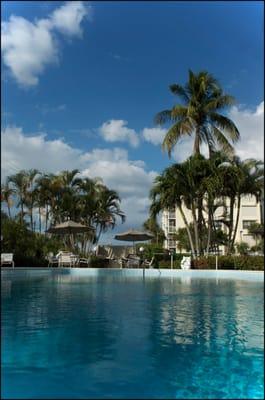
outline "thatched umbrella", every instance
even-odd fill
[[[84,225],[80,223],[75,222],[71,220],[69,220],[62,223],[61,223],[49,228],[46,232],[48,233],[57,234],[62,234],[60,235],[69,234],[82,233],[90,231],[95,229],[93,227]]]
[[[70,244],[73,249],[75,248],[74,239],[74,235],[79,233],[83,233],[90,232],[95,229],[94,227],[85,225],[69,220],[64,222],[51,227],[46,231],[48,233],[62,235],[69,235]]]
[[[133,242],[133,246],[134,248],[134,243],[140,241],[146,241],[152,239],[154,236],[152,234],[145,232],[131,229],[123,233],[115,235],[114,239],[115,238],[117,240],[124,241],[128,241]]]

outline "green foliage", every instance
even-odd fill
[[[176,163],[167,168],[155,178],[154,184],[150,192],[151,203],[150,210],[150,215],[153,219],[162,211],[177,207],[185,229],[177,230],[175,237],[181,247],[201,255],[210,248],[219,245],[226,245],[229,254],[233,252],[236,233],[238,226],[240,206],[237,209],[236,215],[234,215],[235,204],[240,204],[241,197],[247,194],[260,198],[264,176],[263,163],[257,160],[252,159],[241,161],[238,157],[228,158],[225,154],[217,152],[212,154],[209,160],[200,155],[190,157],[182,163]],[[216,229],[215,220],[216,210],[222,206],[225,210],[219,218],[222,228],[227,227],[226,233],[221,229]],[[193,221],[190,225],[185,214],[187,209]],[[262,234],[261,228],[255,230],[256,234]]]
[[[223,269],[236,270],[251,270],[264,271],[264,256],[218,256],[218,269],[223,270]],[[208,257],[201,257],[197,259],[192,261],[192,269],[216,269],[216,259],[213,255]]]
[[[124,223],[125,215],[120,208],[120,198],[117,192],[108,188],[100,178],[91,179],[78,177],[79,170],[63,171],[57,175],[51,174],[43,174],[37,170],[33,169],[28,171],[24,170],[8,177],[5,184],[1,188],[1,201],[7,205],[9,219],[11,219],[11,208],[13,203],[19,211],[14,218],[18,220],[22,224],[28,223],[31,231],[40,233],[47,230],[50,225],[58,224],[70,219],[93,227],[92,231],[75,238],[84,253],[91,242],[95,244],[99,241],[101,234],[115,227],[119,219]],[[74,247],[70,237],[65,237],[65,243],[73,249]]]
[[[241,255],[248,255],[250,251],[250,247],[249,247],[248,243],[244,242],[239,242],[241,243],[237,243],[236,246],[237,252]]]
[[[90,258],[90,267],[93,268],[107,268],[108,266],[108,260],[102,259],[93,255]]]
[[[143,228],[148,231],[155,236],[153,237],[155,238],[151,239],[151,243],[158,245],[163,245],[164,239],[165,241],[165,236],[164,232],[157,222],[156,219],[157,218],[153,218],[149,217],[143,224]]]
[[[14,260],[17,267],[38,267],[47,266],[47,262],[44,257],[50,252],[57,254],[59,250],[64,248],[63,242],[55,238],[49,238],[42,234],[34,233],[28,229],[26,224],[7,218],[1,218],[1,233],[3,237],[1,245],[1,251],[4,253],[14,253]]]
[[[252,223],[248,230],[249,233],[255,238],[264,238],[264,225],[259,223],[253,222],[255,223]]]
[[[187,230],[186,228],[179,228],[172,236],[173,240],[176,240],[177,242],[177,246],[181,253],[184,250],[190,252],[191,250],[190,242],[188,237]],[[192,228],[192,224],[190,224],[190,228]]]
[[[261,239],[257,244],[257,245],[251,247],[250,251],[253,252],[260,252],[264,254],[264,239]]]

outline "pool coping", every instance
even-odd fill
[[[264,271],[232,270],[224,270],[202,269],[198,270],[164,269],[165,268],[159,269],[127,268],[70,268],[64,267],[60,268],[56,267],[46,267],[40,268],[28,267],[17,267],[13,268],[9,267],[2,267],[0,272],[19,272],[28,272],[32,271],[41,273],[44,272],[57,273],[70,274],[75,277],[80,276],[105,276],[108,274],[111,276],[136,277],[143,276],[147,278],[154,278],[158,277],[165,278],[173,278],[190,279],[195,278],[214,279],[231,279],[253,281],[264,281]]]

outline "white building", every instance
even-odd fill
[[[264,203],[264,199],[259,203],[254,196],[245,196],[241,198],[241,203],[238,226],[235,239],[235,243],[245,242],[252,246],[256,244],[254,238],[247,231],[252,222],[263,223]],[[176,207],[172,209],[163,211],[162,216],[162,228],[165,234],[166,239],[164,242],[164,246],[166,249],[178,251],[177,243],[174,239],[174,233],[180,228],[186,228],[181,215],[179,209]],[[224,207],[219,207],[216,211],[215,216],[216,226],[226,232],[227,232],[227,227],[222,223],[218,221],[224,212]],[[183,207],[184,212],[188,223],[192,222],[191,211]],[[237,210],[237,204],[235,204],[234,211],[234,217],[236,220]],[[220,249],[223,253],[224,248],[220,247]],[[227,210],[229,213],[229,206]]]

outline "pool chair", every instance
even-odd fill
[[[1,253],[1,266],[4,265],[12,265],[13,269],[14,268],[13,253]]]
[[[78,267],[86,265],[88,268],[89,264],[89,261],[91,261],[87,258],[78,258],[78,263],[77,261],[76,266],[80,266]]]
[[[153,264],[154,264],[155,257],[153,256],[150,261],[148,260],[144,260],[142,264],[142,265],[145,269],[146,267],[149,268],[153,268]]]
[[[180,264],[181,268],[181,269],[186,270],[190,269],[191,267],[191,257],[187,257],[183,256],[183,257]]]
[[[113,257],[112,252],[113,254],[113,251],[111,247],[107,246],[98,245],[96,248],[95,254],[98,258],[105,259],[112,259]]]
[[[66,266],[70,267],[74,266],[74,263],[73,258],[71,253],[62,253],[64,254],[60,254],[58,258],[58,267],[61,267]]]
[[[129,268],[136,268],[140,267],[140,257],[134,254],[129,254],[128,257],[122,257],[121,260],[122,267]]]
[[[48,261],[48,267],[51,267],[55,265],[58,266],[58,257],[54,256],[54,255],[51,251],[46,257],[46,258]]]

